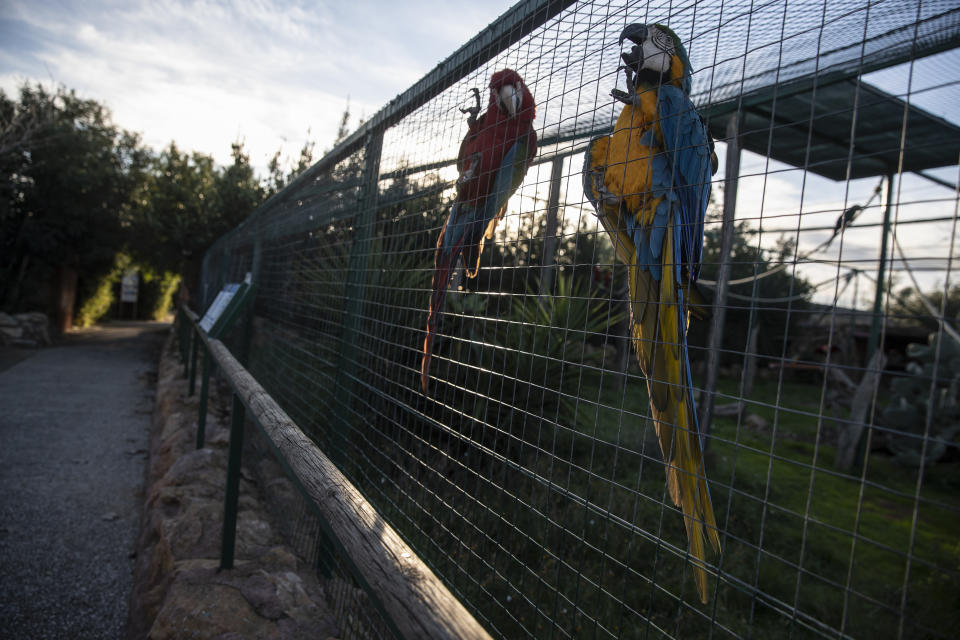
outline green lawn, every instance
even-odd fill
[[[492,462],[453,475],[454,483],[465,478],[465,493],[438,484],[436,510],[452,506],[460,514],[445,517],[440,528],[430,499],[418,498],[438,565],[506,636],[668,637],[730,637],[810,637],[847,635],[862,638],[897,637],[902,616],[905,638],[949,636],[960,623],[960,547],[957,536],[960,472],[954,464],[929,467],[916,502],[917,472],[876,451],[868,456],[866,469],[849,476],[833,472],[835,425],[818,422],[820,387],[792,382],[759,381],[751,395],[748,410],[768,420],[767,429],[751,430],[731,418],[716,419],[707,460],[717,520],[724,534],[724,554],[718,559],[724,578],[707,605],[700,605],[684,558],[657,542],[658,537],[679,550],[687,546],[681,518],[666,496],[663,468],[646,418],[647,400],[642,379],[632,379],[625,394],[611,375],[585,371],[579,380],[578,428],[556,427],[528,415],[522,431],[503,425],[498,437],[523,440],[504,454],[538,477],[534,480],[508,464]],[[901,601],[909,557],[906,603]],[[430,485],[429,474],[421,474],[416,483]],[[721,385],[721,391],[735,397],[737,389]]]
[[[902,622],[904,638],[951,637],[960,626],[960,469],[955,462],[927,467],[917,501],[918,472],[875,450],[852,476],[833,472],[836,430],[832,419],[819,422],[821,386],[802,382],[759,379],[748,400],[747,411],[766,419],[766,428],[749,428],[731,417],[715,419],[707,457],[707,471],[724,549],[716,558],[723,578],[710,578],[711,598],[701,605],[685,558],[686,538],[681,516],[666,494],[663,466],[649,420],[645,384],[640,376],[631,376],[625,390],[604,367],[571,365],[568,356],[545,372],[531,363],[529,381],[552,380],[567,396],[546,393],[533,402],[497,372],[526,368],[464,356],[459,369],[439,361],[435,366],[452,384],[435,388],[428,403],[417,392],[416,352],[410,361],[397,377],[370,379],[384,388],[367,398],[355,416],[344,470],[485,625],[506,637],[725,638],[837,637],[896,638]],[[330,399],[305,408],[302,423],[321,422],[330,416]],[[737,382],[721,382],[720,391],[733,399],[738,396]],[[318,376],[319,365],[302,370],[305,377]]]

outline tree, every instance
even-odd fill
[[[132,237],[131,246],[136,256],[140,259],[188,277],[198,272],[204,250],[220,235],[240,221],[223,213],[218,187],[221,183],[213,158],[198,152],[184,153],[172,141],[160,154],[153,159],[147,189],[149,196],[142,204],[138,227]],[[238,194],[232,194],[233,199],[240,199]]]
[[[797,334],[798,323],[805,318],[805,314],[796,312],[809,306],[804,296],[812,292],[809,282],[801,276],[795,274],[789,265],[796,257],[796,246],[793,241],[781,238],[772,250],[759,247],[755,239],[756,235],[745,222],[735,224],[731,255],[730,281],[746,280],[740,283],[731,285],[727,305],[723,349],[728,352],[743,353],[747,347],[748,327],[760,327],[758,353],[780,356],[784,340]],[[700,280],[716,280],[720,264],[721,224],[709,224],[716,216],[708,214],[708,223],[705,231]],[[689,335],[691,345],[705,345],[710,322],[691,322]],[[701,284],[702,292],[708,297],[712,297],[712,289]],[[758,279],[759,274],[765,274],[781,265],[785,268]]]
[[[238,223],[248,217],[263,201],[265,197],[265,190],[256,175],[250,163],[249,155],[243,151],[243,143],[239,141],[231,144],[233,164],[224,168],[218,175],[216,179],[216,188],[219,198],[218,204],[222,210],[222,217],[225,222]]]
[[[927,306],[923,301],[924,297],[933,308],[939,317],[942,309],[944,319],[955,329],[960,329],[960,285],[954,284],[946,293],[946,302],[944,306],[944,293],[943,289],[936,290],[920,293],[911,287],[906,287],[900,290],[891,302],[891,315],[906,323],[920,325],[932,332],[936,332],[939,327],[939,322],[937,317],[932,316]]]
[[[24,288],[25,280],[48,281],[56,275],[61,329],[70,327],[78,280],[89,285],[100,272],[111,269],[116,251],[123,243],[125,227],[130,221],[133,197],[143,179],[147,156],[137,136],[113,125],[109,110],[98,102],[80,98],[74,92],[61,87],[51,93],[39,85],[24,84],[17,103],[0,92],[0,108],[3,118],[0,148],[4,188],[0,240],[3,256],[0,260],[0,292],[6,309],[39,303],[24,291],[45,291],[43,286]]]
[[[310,133],[308,128],[307,137],[301,149],[295,165],[288,157],[285,161],[282,157],[282,150],[278,150],[267,164],[268,174],[264,181],[264,191],[267,198],[282,190],[298,176],[313,164],[313,154],[316,143],[309,139]],[[349,114],[345,111],[344,118],[348,118]]]

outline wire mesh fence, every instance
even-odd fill
[[[288,472],[271,442],[251,420],[246,425],[243,457],[247,468],[252,469],[275,522],[279,524],[282,534],[296,554],[315,568],[331,611],[338,625],[337,637],[346,640],[362,640],[389,639],[397,637],[386,616],[355,578],[356,573],[348,559],[338,552],[322,515],[297,484],[294,475]]]
[[[960,408],[960,289],[953,278],[958,214],[960,11],[955,2],[694,1],[690,2],[525,2],[517,5],[388,106],[206,253],[200,307],[249,271],[258,285],[246,366],[292,418],[312,437],[494,636],[503,637],[952,637],[960,620],[960,552],[955,533],[960,517]],[[626,91],[622,35],[629,24],[668,24],[689,57],[689,93],[719,161],[705,213],[698,285],[707,302],[684,304],[691,317],[686,337],[631,333],[641,313],[630,270],[655,271],[625,258],[603,219],[604,193],[590,177],[593,140],[610,136],[625,106],[610,91]],[[515,69],[535,103],[536,151],[480,254],[476,275],[465,257],[439,278],[437,242],[457,203],[466,211],[464,176],[473,164],[461,143],[470,133],[474,86],[485,96],[492,74]],[[700,442],[720,551],[708,550],[702,564],[692,557],[684,513],[672,495],[659,432],[668,425]],[[686,345],[689,375],[660,387],[656,366],[644,371],[634,350]],[[432,287],[450,285],[439,311],[426,385],[420,377]],[[667,421],[654,396],[666,389],[689,408],[688,425]],[[661,266],[683,274],[679,286],[698,274],[687,250]],[[612,216],[630,209],[624,196]],[[488,109],[505,96],[497,87]],[[698,592],[700,566],[709,577]]]

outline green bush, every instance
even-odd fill
[[[136,319],[145,320],[164,320],[172,307],[172,299],[181,280],[180,275],[167,271],[159,272],[135,263],[127,253],[118,253],[112,267],[101,275],[87,278],[80,286],[78,306],[74,324],[79,327],[88,327],[102,320],[109,315],[120,316],[119,289],[123,274],[132,269],[139,273],[140,281],[138,292]],[[123,318],[131,317],[126,309]]]
[[[173,297],[181,281],[180,275],[167,271],[160,273],[144,268],[141,272],[141,282],[138,294],[138,319],[161,321],[165,319],[172,309]]]
[[[119,252],[115,257],[112,266],[101,274],[92,274],[88,273],[81,276],[81,281],[78,292],[78,303],[74,321],[74,325],[81,328],[91,326],[99,321],[110,312],[116,300],[115,290],[124,272],[131,267],[132,261],[129,255]]]
[[[82,328],[91,326],[97,322],[109,312],[114,302],[114,295],[113,291],[119,279],[120,271],[115,268],[98,280],[91,293],[85,295],[81,292],[82,297],[74,321],[74,325]]]

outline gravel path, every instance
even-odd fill
[[[71,335],[59,346],[39,351],[0,372],[0,626],[0,637],[48,639],[107,639],[124,637],[131,583],[132,551],[137,533],[157,359],[168,325],[156,323],[119,323]]]

